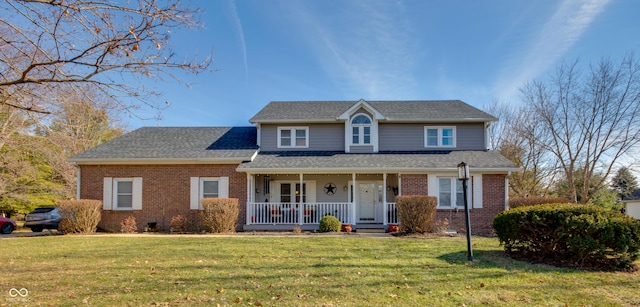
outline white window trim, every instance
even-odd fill
[[[374,141],[374,137],[373,133],[374,129],[374,122],[372,118],[366,114],[362,113],[356,113],[349,121],[349,126],[351,127],[350,132],[350,144],[353,146],[372,146]],[[363,116],[369,119],[370,123],[368,124],[352,124],[352,121],[359,116]],[[359,136],[358,143],[353,143],[353,128],[357,127],[359,132],[358,135]],[[369,127],[369,143],[364,143],[364,127]]]
[[[483,206],[482,174],[471,174],[471,177],[468,182],[467,191],[467,199],[469,208],[482,208]],[[437,209],[450,210],[456,210],[463,209],[465,206],[439,206],[439,197],[440,193],[439,188],[439,178],[452,178],[458,181],[457,174],[445,173],[440,173],[438,174],[428,174],[428,187],[429,195],[438,198],[438,204]],[[451,200],[455,202],[455,199]]]
[[[441,176],[437,178],[437,187],[438,203],[437,208],[440,209],[459,209],[464,208],[464,205],[458,206],[457,203],[458,192],[457,189],[458,179],[454,177],[449,177]],[[452,185],[451,186],[451,200],[452,206],[444,206],[440,204],[440,201],[439,196],[441,191],[440,190],[440,186],[439,181],[442,179],[447,179],[451,180]],[[470,205],[469,195],[471,191],[471,190],[468,186],[467,197]]]
[[[218,181],[218,198],[229,198],[229,177],[190,177],[190,209],[195,210],[203,210],[202,206],[201,201],[203,194],[203,185],[205,181]]]
[[[136,210],[142,210],[142,177],[125,177],[121,178],[105,177],[103,180],[103,210],[131,211]],[[117,183],[126,181],[132,182],[132,207],[117,207]]]
[[[424,129],[424,147],[427,148],[455,148],[457,143],[457,136],[456,127],[454,126],[425,126]],[[453,136],[452,145],[442,145],[443,132],[442,134],[443,129],[452,129]],[[438,134],[437,136],[437,140],[438,144],[434,146],[432,145],[428,145],[428,133],[427,133],[429,129],[437,129]]]
[[[307,126],[288,126],[284,127],[278,127],[277,130],[277,147],[280,148],[309,148],[309,127]],[[281,133],[284,129],[285,130],[291,131],[291,145],[289,146],[285,146],[281,144]],[[298,130],[305,130],[305,146],[297,146],[296,143],[296,135],[295,131]]]
[[[281,184],[291,184],[295,191],[295,185],[300,183],[300,181],[276,180],[277,181],[272,181],[270,186],[271,188],[270,195],[271,193],[271,202],[276,203],[280,203],[281,190],[280,190]],[[316,203],[316,180],[303,180],[303,182],[306,186],[306,197],[307,203]],[[294,197],[291,203],[296,204]]]

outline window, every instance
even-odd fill
[[[455,136],[455,127],[425,127],[425,147],[456,147]]]
[[[278,127],[278,148],[308,148],[308,127]]]
[[[115,179],[115,200],[116,208],[122,208],[133,209],[133,179]]]
[[[358,115],[351,120],[352,129],[352,144],[357,145],[367,145],[371,144],[371,127],[372,123],[370,118],[364,115]]]
[[[438,208],[449,208],[464,207],[464,194],[462,185],[462,181],[458,180],[457,178],[445,177],[438,177]]]
[[[201,182],[202,188],[201,186],[201,191],[202,193],[201,198],[218,198],[219,196],[219,180],[214,180],[202,179]]]
[[[201,199],[206,198],[225,198],[229,197],[229,177],[191,177],[190,188],[190,208],[194,210],[202,209]]]
[[[103,183],[103,210],[142,210],[142,177],[120,178],[105,177]]]
[[[280,183],[280,203],[291,203],[295,198],[295,203],[300,203],[300,183],[295,184],[289,183]],[[302,193],[302,202],[306,202],[307,197],[306,188],[306,184],[303,184]],[[291,188],[295,185],[295,191]]]

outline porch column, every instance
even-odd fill
[[[402,196],[402,185],[401,174],[396,175],[398,176],[398,195]]]
[[[247,188],[246,209],[246,223],[247,225],[251,224],[251,212],[250,208],[252,208],[251,202],[252,204],[255,196],[251,192],[255,190],[252,188],[254,180],[254,176],[252,175],[253,174],[247,173]]]
[[[357,187],[356,178],[356,174],[352,172],[352,183],[351,192],[353,196],[352,200],[351,213],[351,225],[355,225],[357,221],[356,214],[356,205],[358,201],[358,194],[356,191]]]
[[[387,194],[387,173],[383,173],[383,225],[387,225],[389,221],[388,222]]]
[[[304,207],[305,205],[303,201],[304,196],[303,179],[303,173],[299,173],[300,190],[300,194],[298,210],[298,224],[302,225],[304,222]]]

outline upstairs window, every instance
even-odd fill
[[[364,115],[358,115],[351,120],[352,131],[352,145],[367,145],[371,144],[371,130],[372,122],[370,118]]]
[[[427,126],[425,129],[425,147],[456,147],[456,132],[455,127],[431,127]]]
[[[309,127],[278,127],[278,148],[309,148],[309,138],[308,140],[309,132]]]

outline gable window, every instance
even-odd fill
[[[308,148],[309,141],[308,140],[308,127],[278,127],[278,148]]]
[[[462,182],[456,178],[448,177],[438,177],[438,208],[453,208],[464,207],[464,198],[463,194]]]
[[[425,126],[425,147],[456,147],[456,131],[455,127],[435,127]]]
[[[206,198],[227,198],[229,194],[229,177],[191,177],[190,188],[190,208],[195,210],[202,209],[201,199]]]
[[[103,183],[103,210],[142,210],[142,177],[120,178],[105,177]]]
[[[370,118],[364,115],[358,115],[352,119],[351,123],[352,129],[352,145],[367,145],[371,144],[371,130],[372,122]]]

